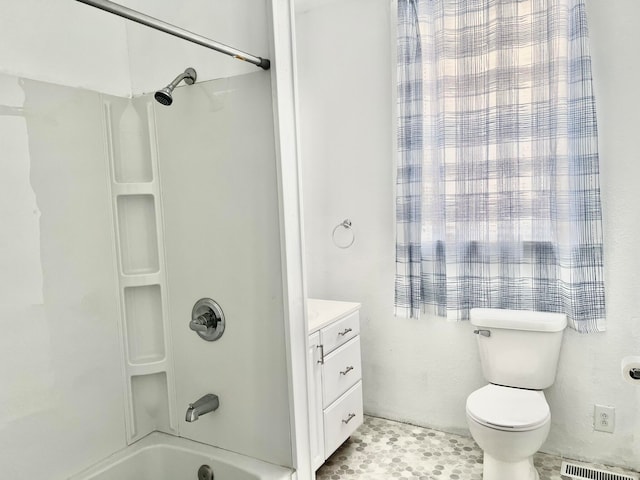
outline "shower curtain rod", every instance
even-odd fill
[[[231,56],[237,59],[249,62],[265,70],[270,69],[270,60],[255,56],[242,51],[175,26],[142,13],[107,0],[75,0],[77,1],[97,8],[152,28],[156,29],[183,39]]]

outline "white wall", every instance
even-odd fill
[[[483,384],[475,343],[469,323],[450,323],[438,318],[411,320],[393,317],[394,249],[394,186],[392,86],[390,15],[388,0],[349,0],[298,13],[297,24],[308,285],[310,297],[362,301],[362,342],[364,397],[366,413],[466,434],[465,396]],[[640,44],[640,34],[633,23],[640,15],[640,4],[632,0],[606,2],[588,1],[601,140],[602,190],[605,220],[608,332],[586,336],[567,331],[557,381],[547,394],[552,412],[552,431],[543,450],[579,459],[593,460],[640,469],[640,440],[634,432],[640,431],[640,390],[621,382],[619,360],[627,354],[640,354],[640,301],[636,291],[639,283],[640,257],[634,254],[640,229],[637,219],[637,182],[640,175],[639,153],[635,145],[639,123],[640,95],[637,88],[640,66],[633,49]],[[617,414],[615,434],[592,431],[593,404],[615,405]],[[342,251],[331,244],[331,230],[347,216],[352,220],[357,238],[353,247]]]
[[[154,91],[166,85],[187,67],[192,66],[197,70],[200,81],[227,77],[256,71],[258,67],[211,50],[71,0],[0,0],[0,72],[57,84],[83,88],[120,96],[131,96]],[[270,58],[268,18],[269,0],[260,0],[212,2],[207,0],[194,0],[187,2],[177,2],[170,0],[118,0],[119,4],[134,9],[185,29],[263,58]]]
[[[111,210],[109,201],[101,103],[99,94],[0,74],[0,329],[0,477],[15,480],[38,478],[60,480],[125,446],[121,359],[118,326],[118,302],[113,249]]]
[[[300,14],[310,10],[318,8],[322,6],[341,1],[342,0],[294,0],[295,6],[295,10],[296,14]]]
[[[45,476],[56,480],[65,478],[125,446],[122,369],[118,324],[118,301],[113,252],[112,226],[100,95],[91,91],[53,85],[66,85],[125,96],[130,95],[131,90],[124,20],[99,15],[87,6],[68,1],[0,0],[0,167],[0,329],[0,477],[21,480]]]
[[[131,87],[124,20],[104,14],[100,14],[94,9],[74,1],[66,0],[0,0],[0,72],[22,77],[64,85],[84,88],[121,96],[130,96]]]
[[[122,0],[120,3],[172,24],[259,57],[270,58],[269,35],[267,11],[270,4],[268,0],[223,1],[197,0],[178,2],[171,0]],[[231,57],[128,21],[126,26],[131,70],[132,91],[134,95],[154,91],[166,85],[189,66],[195,68],[198,74],[198,81],[208,80],[255,72],[261,69],[251,64],[237,60]]]

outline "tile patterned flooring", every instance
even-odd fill
[[[393,479],[432,480],[480,480],[482,476],[482,452],[472,439],[429,429],[369,416],[365,416],[364,424],[333,454],[317,472],[317,480],[384,480]],[[562,458],[546,454],[539,453],[533,458],[541,480],[560,480],[566,478],[560,475]],[[612,469],[620,474],[625,470]],[[597,469],[603,466],[594,465]]]

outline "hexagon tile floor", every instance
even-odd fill
[[[482,452],[472,439],[425,428],[374,417],[365,416],[364,424],[333,454],[317,472],[317,480],[384,480],[393,479],[432,480],[480,480],[482,476]],[[538,453],[533,460],[542,480],[560,480],[566,478],[560,475],[561,457]],[[611,472],[626,473],[623,469],[611,468]],[[597,468],[604,468],[600,465],[593,465]]]

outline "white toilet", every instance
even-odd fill
[[[479,351],[484,377],[491,383],[469,394],[466,404],[467,422],[474,439],[484,452],[483,480],[538,480],[539,476],[533,465],[533,456],[546,440],[550,427],[550,410],[543,391],[554,383],[563,333],[567,323],[565,314],[495,309],[472,309],[470,315],[471,322],[476,328]]]

